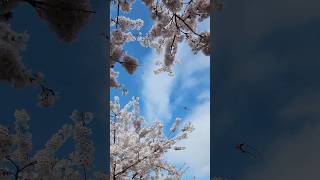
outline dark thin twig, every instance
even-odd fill
[[[186,20],[183,20],[180,16],[175,13],[174,16],[176,17],[185,24],[190,31],[196,35],[197,35],[203,38],[203,35],[199,34],[192,29],[185,21]]]
[[[84,176],[84,180],[87,180],[87,176],[86,169],[83,165]]]
[[[118,28],[118,23],[120,22],[118,22],[120,10],[120,0],[118,0],[117,11],[116,24],[116,28]]]
[[[37,161],[34,161],[30,163],[21,168],[19,171],[20,172],[27,168],[36,164],[37,164]]]
[[[176,35],[174,35],[171,46],[170,45],[171,52],[173,48],[173,46],[175,41]]]
[[[36,164],[37,164],[37,161],[30,162],[30,163],[26,165],[21,168],[20,169],[19,165],[16,164],[10,157],[6,157],[7,160],[16,168],[16,172],[11,174],[14,175],[15,179],[16,180],[18,180],[19,176],[19,173],[26,169],[27,168]]]

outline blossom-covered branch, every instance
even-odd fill
[[[120,15],[120,12],[129,13],[131,10],[132,4],[136,2],[133,0],[111,0],[111,6],[117,7],[117,12],[116,17],[111,18],[111,27],[116,27],[111,30],[110,47],[110,68],[113,69],[115,63],[120,63],[129,74],[133,74],[138,65],[138,61],[127,54],[123,49],[125,44],[132,41],[139,41],[142,46],[145,47],[154,49],[157,53],[164,52],[164,57],[162,63],[158,63],[159,68],[154,71],[157,74],[163,72],[168,72],[171,76],[173,73],[172,66],[176,60],[177,49],[180,42],[186,41],[189,45],[195,54],[201,51],[205,55],[210,55],[210,31],[198,32],[197,28],[199,23],[210,17],[210,0],[191,0],[187,2],[183,2],[182,0],[141,0],[144,5],[149,9],[151,17],[153,21],[153,26],[145,36],[139,32],[139,38],[135,38],[132,34],[133,31],[139,31],[143,25],[143,21],[140,19],[133,20]],[[114,76],[110,74],[111,87],[117,88],[118,83]],[[219,10],[219,8],[215,8],[221,5],[214,0],[214,10]],[[131,61],[127,63],[121,60],[127,57],[130,57]]]
[[[158,179],[161,177],[170,177],[173,179],[179,179],[182,175],[182,171],[179,171],[176,167],[165,161],[164,155],[170,150],[182,150],[185,148],[174,145],[179,141],[187,138],[189,133],[193,131],[193,127],[190,123],[186,123],[178,133],[178,127],[181,120],[177,118],[170,131],[175,136],[166,136],[163,131],[163,126],[159,121],[149,125],[143,122],[143,118],[139,112],[139,100],[136,96],[121,109],[118,96],[115,100],[110,102],[110,143],[111,141],[110,150],[110,179],[116,180],[117,179],[123,179],[127,178],[132,179]]]
[[[88,112],[80,112],[74,111],[71,116],[71,118],[74,122],[74,124],[66,124],[55,134],[48,140],[43,149],[38,151],[33,157],[31,154],[32,142],[31,133],[28,132],[29,126],[28,127],[29,116],[25,110],[16,110],[15,113],[16,120],[15,125],[15,134],[11,133],[8,128],[0,124],[0,163],[4,165],[0,169],[0,179],[14,179],[19,180],[26,179],[30,180],[47,179],[61,179],[76,180],[87,179],[88,174],[86,173],[92,170],[94,157],[94,147],[90,136],[91,130],[87,126],[91,121],[93,117],[93,114]],[[75,149],[70,155],[63,158],[57,158],[56,153],[72,136],[75,143]],[[106,175],[100,172],[95,172],[95,180],[107,180]]]
[[[28,85],[31,85],[41,90],[39,97],[39,104],[43,107],[48,107],[53,105],[58,97],[56,92],[52,89],[47,87],[44,82],[44,76],[40,73],[33,73],[23,65],[20,54],[25,49],[27,41],[29,37],[27,33],[17,33],[12,30],[10,26],[10,20],[14,10],[18,5],[27,4],[31,5],[36,11],[41,18],[48,22],[50,29],[55,32],[60,39],[66,42],[73,42],[77,37],[77,35],[80,31],[88,22],[91,15],[96,12],[90,10],[91,6],[89,0],[1,0],[0,3],[0,81],[8,82],[16,88],[22,88]]]
[[[90,0],[6,0],[0,2],[0,15],[5,20],[9,18],[13,11],[18,5],[27,4],[31,5],[37,12],[39,16],[43,19],[48,22],[50,29],[56,33],[59,38],[66,42],[70,42],[74,41],[77,37],[77,35],[80,31],[89,21],[91,14],[96,12],[91,10]]]

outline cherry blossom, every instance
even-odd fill
[[[89,21],[91,15],[96,12],[90,10],[91,6],[89,0],[10,0],[1,0],[0,3],[0,82],[6,82],[19,89],[23,88],[29,85],[31,85],[41,90],[38,98],[39,102],[38,104],[42,107],[50,107],[55,104],[58,97],[56,92],[52,89],[47,87],[44,82],[44,76],[40,73],[34,73],[23,65],[21,53],[25,48],[29,37],[28,33],[18,33],[11,29],[10,21],[15,8],[19,5],[31,5],[36,11],[40,18],[44,19],[48,24],[50,29],[55,32],[60,39],[66,42],[72,42],[76,40],[77,36],[81,30]]]
[[[151,123],[145,123],[143,118],[139,112],[139,98],[135,97],[121,108],[119,101],[119,97],[115,97],[114,101],[110,101],[110,116],[111,120],[110,125],[110,179],[172,179],[179,179],[184,172],[166,161],[164,155],[171,149],[179,151],[186,149],[183,147],[175,146],[176,142],[188,138],[188,134],[193,131],[193,127],[190,123],[186,123],[178,133],[179,125],[182,120],[178,117],[170,130],[173,136],[166,136],[164,132],[163,125],[158,121]]]
[[[70,180],[89,179],[89,174],[93,174],[93,179],[99,180],[116,179],[179,179],[184,172],[183,168],[179,169],[165,160],[165,155],[170,149],[178,151],[184,150],[185,147],[174,145],[179,141],[188,138],[188,134],[192,132],[194,128],[190,123],[185,123],[180,129],[181,119],[178,117],[170,130],[171,136],[166,136],[164,132],[163,125],[158,121],[151,124],[145,122],[139,111],[139,98],[135,97],[121,108],[119,98],[115,97],[114,101],[110,101],[110,115],[111,119],[110,124],[110,176],[100,171],[93,173],[88,173],[93,170],[95,151],[93,142],[91,139],[91,129],[87,127],[93,118],[93,114],[89,112],[83,112],[73,111],[70,117],[74,123],[64,125],[48,140],[43,149],[37,151],[32,156],[32,136],[29,130],[29,122],[30,118],[28,114],[24,109],[15,111],[15,133],[11,132],[8,128],[0,124],[0,162],[4,164],[0,169],[0,178],[15,179],[28,179],[32,180],[41,179],[61,179]],[[58,158],[56,155],[57,151],[72,138],[74,142],[74,150],[67,156]]]
[[[16,110],[14,114],[16,119],[15,124],[15,133],[9,131],[8,128],[0,124],[0,163],[3,164],[0,169],[0,179],[13,179],[20,180],[24,179],[33,180],[43,179],[50,180],[58,179],[65,180],[72,180],[89,179],[86,173],[92,170],[94,158],[94,146],[91,137],[91,129],[87,127],[93,118],[93,114],[89,112],[82,112],[74,111],[70,117],[74,123],[72,124],[66,124],[48,140],[43,149],[39,150],[32,156],[31,152],[32,146],[32,136],[30,132],[28,132],[29,128],[28,121],[29,123],[30,118],[26,111],[24,109],[20,110]],[[75,144],[74,150],[70,155],[63,158],[58,158],[56,155],[57,152],[72,136]],[[101,172],[97,172],[94,179],[104,180],[106,175]]]
[[[133,41],[138,41],[144,47],[153,49],[159,53],[163,52],[164,56],[162,62],[157,64],[159,66],[154,71],[155,75],[166,71],[172,77],[174,74],[172,67],[175,64],[177,51],[179,44],[186,41],[194,53],[202,52],[206,56],[210,56],[210,32],[199,32],[197,27],[199,23],[210,17],[210,0],[190,0],[187,2],[180,0],[142,0],[142,3],[149,9],[149,13],[153,21],[153,25],[147,34],[144,35],[140,32],[138,32],[138,37],[133,36],[133,32],[139,31],[143,25],[143,21],[140,19],[130,19],[119,14],[121,13],[125,14],[135,10],[131,8],[135,0],[111,0],[111,8],[117,8],[117,12],[116,17],[111,17],[110,26],[111,24],[110,53],[110,68],[113,69],[116,63],[120,63],[131,76],[138,66],[138,60],[135,60],[130,63],[126,63],[122,57],[132,57],[123,50],[126,43]],[[222,6],[220,2],[214,1],[212,10],[221,10]],[[110,86],[117,88],[116,86],[112,85]],[[109,76],[111,80],[113,77]]]

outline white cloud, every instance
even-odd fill
[[[175,77],[170,77],[165,73],[158,75],[154,75],[153,71],[155,68],[155,61],[162,60],[163,54],[158,55],[154,53],[147,56],[144,60],[143,70],[144,74],[142,78],[143,84],[141,92],[144,105],[145,116],[147,120],[152,121],[158,119],[165,123],[172,119],[172,115],[176,107],[175,105],[179,104],[182,102],[190,102],[191,97],[196,104],[195,106],[187,106],[191,111],[185,120],[193,123],[195,130],[185,142],[182,144],[188,148],[184,151],[172,152],[168,154],[167,160],[176,163],[187,163],[189,168],[188,172],[198,177],[201,176],[210,176],[210,95],[209,91],[210,79],[210,57],[205,56],[201,53],[197,54],[193,54],[187,43],[180,43],[178,49],[177,58],[181,63],[174,66]],[[198,32],[209,30],[210,25],[208,20],[199,25]],[[170,101],[173,95],[179,95],[174,98],[174,102]],[[199,94],[194,96],[195,89]],[[192,97],[189,96],[193,93]]]
[[[171,117],[171,109],[170,98],[173,92],[181,92],[179,98],[187,95],[185,89],[193,90],[192,89],[202,85],[209,85],[210,75],[210,56],[205,56],[201,53],[194,55],[189,47],[186,43],[181,43],[178,49],[177,58],[182,63],[174,65],[174,69],[175,77],[169,77],[167,73],[163,73],[156,75],[152,72],[156,69],[155,62],[158,60],[162,60],[163,54],[158,55],[155,53],[150,54],[145,58],[143,62],[148,62],[143,65],[143,70],[144,74],[142,77],[143,85],[142,90],[142,94],[143,100],[145,104],[144,108],[145,115],[147,119],[152,121],[156,118],[163,120],[169,120]]]
[[[144,62],[149,62],[143,66],[143,70],[144,74],[142,77],[143,85],[142,92],[143,100],[145,104],[145,114],[146,120],[150,121],[154,121],[156,118],[162,120],[171,118],[170,105],[170,97],[172,90],[173,84],[174,86],[175,77],[170,77],[164,73],[157,75],[154,74],[153,71],[155,68],[154,62],[162,57],[161,55],[151,54],[145,58]]]
[[[144,59],[144,62],[149,62],[143,66],[143,70],[144,74],[142,77],[143,84],[142,91],[142,95],[144,103],[145,113],[146,119],[152,121],[156,118],[163,120],[170,120],[172,111],[171,110],[170,98],[174,90],[176,92],[181,92],[179,99],[188,94],[183,90],[187,89],[191,90],[201,85],[205,84],[209,85],[209,81],[210,71],[209,72],[210,64],[210,58],[201,54],[195,55],[193,54],[187,44],[182,43],[180,48],[178,50],[177,58],[181,60],[181,64],[177,64],[174,68],[175,76],[170,78],[166,73],[162,73],[158,75],[153,74],[153,70],[156,69],[155,65],[155,61],[161,59],[162,55],[151,54]],[[179,87],[176,86],[180,83]]]
[[[205,100],[210,101],[210,92],[211,91],[207,90],[205,91],[204,91],[198,95],[197,100],[198,98],[198,102],[199,101]]]
[[[205,56],[201,53],[194,55],[191,50],[187,43],[183,43],[181,45],[180,43],[178,50],[177,59],[181,61],[181,64],[179,64],[175,65],[174,69],[177,77],[181,81],[182,85],[182,88],[193,88],[198,85],[206,83],[208,84],[209,83],[210,71],[209,72],[210,66],[210,58],[209,56]],[[202,74],[202,78],[198,78],[201,76]]]
[[[168,160],[175,163],[186,163],[190,168],[187,172],[197,177],[202,176],[210,176],[210,103],[211,102],[207,101],[202,104],[198,105],[186,119],[188,121],[192,122],[195,128],[195,130],[190,134],[189,138],[178,144],[186,147],[185,151],[170,151],[167,156]]]

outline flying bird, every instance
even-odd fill
[[[255,159],[261,160],[262,158],[261,153],[255,148],[249,145],[244,143],[239,143],[241,144],[237,144],[236,143],[235,148],[238,150],[242,153],[247,155]]]

